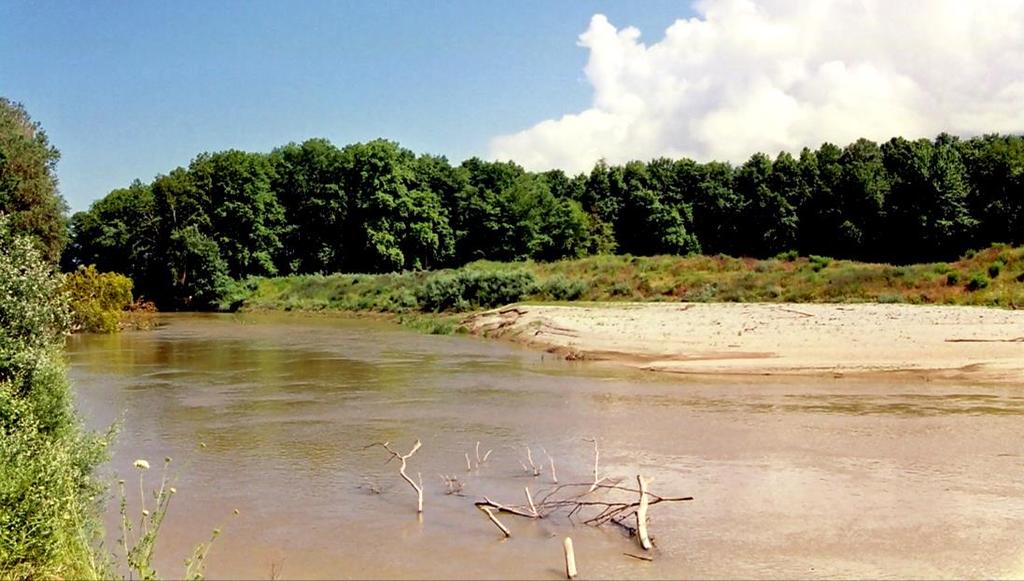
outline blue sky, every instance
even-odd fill
[[[644,41],[657,41],[674,19],[690,16],[689,2],[648,1],[640,2],[529,1],[513,2],[313,1],[35,2],[8,0],[0,4],[0,95],[22,102],[63,154],[58,169],[62,192],[74,211],[136,178],[146,181],[190,160],[196,153],[231,148],[259,151],[314,136],[327,137],[338,145],[380,137],[393,139],[418,152],[442,153],[455,161],[487,153],[489,139],[522,130],[538,122],[590,107],[593,91],[582,74],[589,53],[575,44],[595,13],[605,13],[616,26],[634,25],[644,31]]]

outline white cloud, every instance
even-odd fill
[[[696,17],[674,22],[659,42],[644,45],[636,28],[616,29],[602,14],[595,15],[578,42],[591,53],[584,72],[595,93],[590,109],[543,122],[518,133],[493,138],[489,148],[492,159],[513,159],[531,169],[559,167],[571,171],[586,171],[602,156],[613,163],[662,156],[742,161],[758,150],[772,154],[830,141],[843,146],[861,136],[881,141],[893,136],[931,137],[943,131],[959,134],[1024,131],[1024,0],[706,0],[695,4]]]

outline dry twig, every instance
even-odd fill
[[[418,472],[419,484],[414,481],[406,474],[407,460],[416,453],[422,445],[420,440],[417,440],[411,450],[406,454],[402,455],[391,448],[389,441],[371,444],[367,448],[378,445],[384,447],[392,456],[388,461],[396,458],[400,460],[400,467],[399,472],[401,476],[417,493],[417,513],[423,513],[423,497],[422,476]]]

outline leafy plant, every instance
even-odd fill
[[[133,282],[129,277],[115,273],[100,273],[93,265],[82,267],[65,277],[64,289],[70,294],[72,318],[72,329],[98,333],[112,333],[117,331],[125,312],[133,305],[132,290]]]
[[[969,291],[977,291],[988,287],[989,280],[984,273],[974,273],[968,280],[966,284],[966,289]]]

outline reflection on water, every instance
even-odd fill
[[[1019,532],[1024,520],[1024,421],[1024,393],[1018,387],[870,384],[833,379],[786,384],[746,381],[706,383],[556,360],[545,354],[472,338],[424,336],[377,322],[284,315],[169,315],[157,332],[72,337],[69,348],[79,404],[95,428],[124,419],[109,473],[131,476],[133,459],[173,456],[178,490],[158,553],[158,570],[167,577],[180,576],[182,559],[215,527],[226,526],[210,557],[210,577],[269,577],[273,569],[285,577],[561,577],[561,536],[573,535],[582,577],[685,577],[1014,576],[1024,573]],[[658,544],[655,561],[647,564],[621,555],[635,547],[616,530],[593,530],[558,520],[531,522],[506,518],[514,536],[506,542],[471,504],[476,494],[518,504],[526,484],[536,491],[548,485],[547,476],[530,478],[519,468],[524,446],[544,447],[557,459],[560,481],[587,480],[592,469],[589,436],[601,441],[603,473],[622,476],[650,475],[658,492],[697,497],[691,504],[653,507],[651,528]],[[422,473],[426,488],[424,521],[415,519],[415,499],[379,449],[364,449],[370,442],[388,440],[405,449],[418,437],[425,445],[410,462],[410,471]],[[464,457],[478,441],[495,450],[485,467],[467,474]],[[456,474],[466,482],[466,497],[445,495],[439,473]]]

